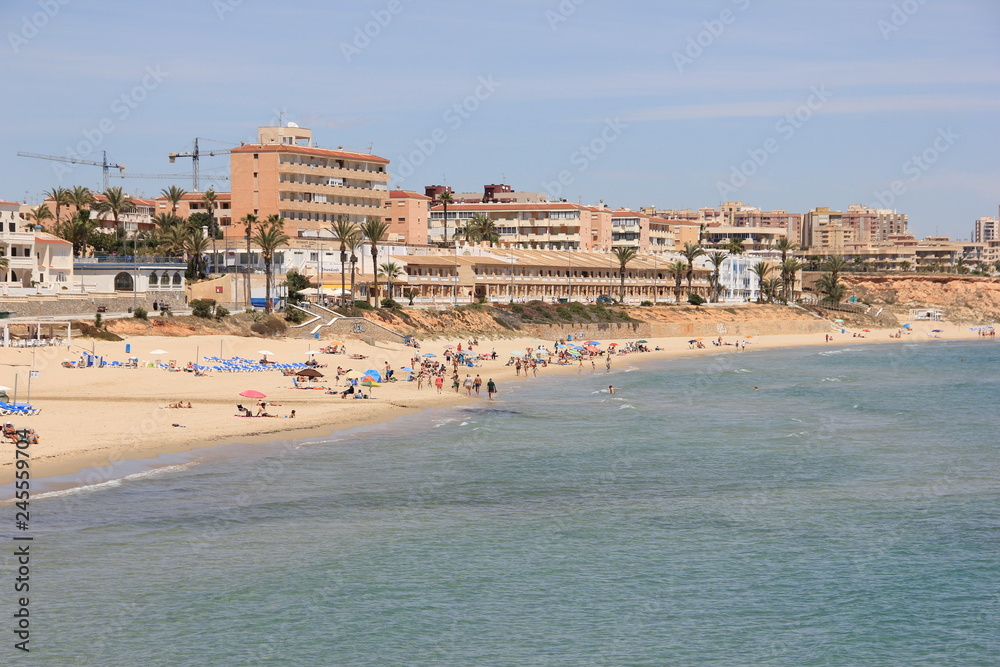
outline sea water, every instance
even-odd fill
[[[189,454],[158,468],[87,488],[55,493],[32,503],[31,659],[46,665],[996,665],[1000,651],[1000,416],[1000,345],[977,341],[735,352],[656,362],[622,357],[608,375],[603,369],[502,384],[497,401],[435,411],[308,441],[229,446]],[[13,636],[4,628],[3,664],[11,664]],[[5,555],[4,577],[13,578],[13,560]]]

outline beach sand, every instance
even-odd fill
[[[386,383],[371,390],[375,400],[342,399],[319,390],[293,388],[291,378],[274,371],[254,373],[210,373],[203,377],[151,368],[62,368],[63,359],[79,359],[81,347],[121,362],[134,355],[142,361],[174,361],[182,367],[198,355],[260,359],[259,349],[275,353],[268,358],[280,362],[304,362],[324,341],[297,339],[267,339],[224,336],[142,337],[119,342],[76,340],[71,351],[64,347],[27,349],[0,348],[0,383],[13,388],[18,375],[18,401],[26,401],[29,368],[40,371],[31,381],[30,402],[42,412],[35,416],[4,417],[18,428],[35,428],[41,441],[31,447],[31,474],[34,478],[70,474],[86,468],[103,468],[114,462],[237,442],[263,442],[324,436],[343,429],[389,420],[419,410],[486,400],[485,385],[478,399],[455,393],[448,382],[442,395],[428,385],[418,391],[415,382]],[[890,330],[866,332],[863,339],[830,328],[835,340],[826,344],[823,334],[779,335],[748,338],[746,352],[738,352],[734,346],[715,347],[705,340],[706,349],[689,349],[688,339],[649,339],[648,346],[664,350],[616,357],[612,369],[644,360],[729,353],[752,354],[755,350],[815,345],[933,342],[931,329],[943,329],[939,339],[975,339],[977,334],[962,326],[938,322],[920,322],[900,339],[889,339]],[[399,368],[408,365],[415,349],[399,344],[370,345],[347,339],[348,352],[368,355],[367,360],[353,360],[344,355],[316,354],[328,381],[319,386],[332,386],[336,367],[382,370],[386,361],[405,379]],[[554,342],[530,338],[491,340],[480,339],[476,352],[498,351],[497,361],[484,361],[480,368],[459,370],[497,381],[501,399],[507,383],[516,378],[513,367],[505,366],[511,352],[544,343],[551,349]],[[272,418],[238,418],[236,403],[255,408],[255,401],[238,396],[244,389],[266,393]],[[13,447],[8,443],[0,464],[0,484],[10,484],[14,477]],[[419,353],[435,353],[442,362],[445,345],[465,343],[457,339],[423,341]],[[539,369],[539,377],[581,372],[575,364]],[[165,406],[178,401],[191,402],[192,409],[172,409]],[[601,358],[594,372],[586,361],[584,373],[606,373]],[[724,341],[731,343],[744,338],[724,336]],[[131,355],[125,353],[126,343],[131,345]],[[295,419],[284,417],[296,410]],[[167,354],[151,354],[161,348]]]

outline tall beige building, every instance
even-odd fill
[[[362,224],[369,216],[382,216],[389,196],[388,159],[369,154],[317,147],[313,144],[312,131],[290,123],[286,126],[259,128],[258,141],[231,150],[232,223],[226,230],[227,236],[243,236],[244,228],[240,221],[246,214],[255,214],[260,220],[275,214],[285,218],[285,233],[294,237],[307,232],[318,233],[329,228],[339,217]]]

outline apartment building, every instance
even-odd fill
[[[133,198],[133,206],[119,214],[118,229],[123,228],[127,238],[132,238],[139,232],[146,232],[154,230],[156,226],[153,220],[156,209],[156,200]],[[112,234],[116,229],[114,218],[111,212],[98,210],[100,203],[108,200],[103,194],[94,194],[95,203],[91,210],[90,219],[96,221],[100,230]]]
[[[998,233],[998,219],[990,217],[980,217],[974,224],[971,240],[975,242],[986,242],[1000,238],[1000,233]]]
[[[382,216],[389,196],[388,159],[369,154],[315,147],[311,130],[289,123],[285,126],[258,128],[258,142],[231,149],[232,224],[225,228],[227,236],[240,236],[245,232],[239,221],[249,213],[263,220],[272,214],[285,218],[285,233],[294,237],[328,228],[335,220],[342,218],[361,224],[370,216]]]
[[[391,243],[400,243],[412,245],[427,245],[431,203],[431,198],[412,191],[396,190],[390,190],[388,199],[384,202],[383,220],[389,227],[388,234],[385,240]]]
[[[751,228],[732,226],[714,226],[705,228],[703,235],[703,243],[708,246],[725,244],[732,239],[737,239],[743,242],[745,251],[761,251],[773,249],[779,239],[787,236],[786,229],[779,227],[774,228],[766,227]]]
[[[607,250],[613,242],[611,230],[612,223],[610,211],[574,204],[573,203],[504,203],[452,204],[447,207],[449,242],[456,228],[466,226],[477,213],[487,216],[494,222],[501,247],[530,248],[552,250]],[[444,240],[444,206],[436,203],[431,210],[430,219],[429,239],[434,243]]]
[[[546,203],[548,199],[545,193],[516,191],[508,184],[486,184],[482,193],[471,192],[455,193],[450,187],[438,185],[426,186],[424,194],[436,201],[439,195],[444,192],[450,192],[455,203]]]
[[[208,213],[208,204],[204,200],[204,193],[186,193],[177,204],[176,215],[184,219],[189,218],[192,213]],[[233,224],[232,215],[232,194],[228,192],[215,192],[215,206],[213,215],[219,227],[228,227]],[[170,214],[173,209],[172,203],[162,196],[155,199],[155,214]]]
[[[20,204],[0,200],[0,256],[7,259],[8,266],[0,275],[0,283],[4,283],[4,293],[11,294],[10,288],[28,288],[34,285],[48,290],[57,289],[73,282],[72,244],[47,233],[31,229],[20,213]]]
[[[476,254],[449,253],[396,257],[392,258],[405,267],[405,274],[395,284],[416,291],[415,303],[423,305],[467,303],[475,299],[504,303],[511,301],[543,300],[592,301],[602,295],[618,296],[621,285],[620,266],[612,252],[561,252],[544,250],[511,248],[480,252]],[[669,271],[669,262],[663,256],[641,254],[627,265],[624,276],[626,302],[639,303],[646,300],[663,303],[674,302],[677,277]],[[709,269],[696,265],[692,291],[706,297],[709,292]],[[687,296],[686,277],[682,276],[682,301]]]
[[[844,226],[853,230],[857,239],[862,242],[881,242],[893,235],[904,235],[908,233],[908,216],[888,209],[875,209],[860,205],[849,205],[848,209],[842,214],[841,219]]]

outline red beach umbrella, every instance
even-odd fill
[[[266,398],[266,395],[261,392],[254,390],[245,390],[238,395],[248,398],[261,399]]]

